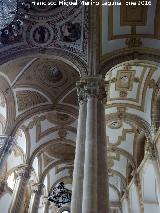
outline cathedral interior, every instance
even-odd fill
[[[0,5],[1,10],[0,15],[0,213],[156,213],[160,213],[160,72],[160,0],[149,1],[101,0],[94,4],[85,5],[83,1],[68,1],[69,6],[65,5],[63,1],[44,1],[43,5],[30,0],[1,0]],[[127,5],[126,2],[137,2],[133,5]],[[54,5],[47,2],[54,2]]]

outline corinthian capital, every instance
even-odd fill
[[[84,101],[87,101],[88,98],[93,97],[105,102],[106,102],[107,96],[108,82],[104,81],[101,77],[97,76],[99,77],[89,77],[81,79],[78,83],[77,81],[77,90],[79,102],[80,103]]]
[[[33,193],[37,193],[41,195],[43,194],[44,189],[45,185],[42,183],[37,183],[32,185],[33,191],[32,189]]]
[[[155,145],[154,147],[154,143],[153,145],[152,143],[147,141],[145,145],[145,155],[149,157],[150,160],[156,159],[156,154],[157,156]]]
[[[17,172],[17,176],[18,178],[29,179],[30,178],[31,170],[32,172],[32,167],[29,165],[25,165],[23,166],[18,168]]]

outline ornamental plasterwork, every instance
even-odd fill
[[[117,78],[116,76],[117,82],[116,80],[115,90],[126,91],[131,91],[133,88],[133,80],[135,72],[135,70],[119,70],[117,73]]]
[[[108,96],[107,107],[112,107],[116,105],[117,104],[122,105],[124,102],[125,106],[126,106],[134,108],[139,110],[144,111],[145,99],[148,87],[150,88],[151,83],[149,83],[154,73],[157,69],[158,68],[152,65],[148,65],[148,66],[141,63],[135,62],[130,62],[130,67],[128,66],[127,65],[128,71],[127,71],[124,66],[124,71],[122,70],[123,66],[113,68],[109,73],[110,77],[110,88],[108,93],[109,95]],[[123,85],[121,82],[121,77],[124,81],[124,77],[126,82],[125,84],[123,81]],[[136,71],[132,71],[133,68]],[[121,99],[121,103],[119,103],[120,101]]]
[[[136,128],[134,129],[139,129],[143,131],[148,139],[151,140],[151,134],[152,130],[150,124],[142,118],[136,115],[132,114],[125,112],[127,113],[115,113],[107,114],[106,117],[106,122],[107,124],[113,121],[118,120],[121,118],[123,120],[127,123],[128,123],[133,126]]]
[[[62,50],[70,52],[77,55],[87,61],[87,52],[86,45],[87,47],[88,21],[88,13],[87,8],[79,4],[75,6],[65,7],[67,6],[61,6],[56,8],[46,7],[47,8],[34,6],[28,2],[29,7],[23,2],[23,7],[19,1],[18,11],[19,17],[21,20],[21,22],[12,21],[11,25],[15,24],[15,30],[18,34],[11,32],[7,34],[8,30],[7,26],[4,30],[1,36],[1,49],[3,52],[3,47],[7,47],[12,48],[12,44],[14,44],[12,51],[16,52],[19,49],[26,49],[34,47],[45,48],[58,48]],[[17,43],[17,49],[16,49],[15,45]],[[21,24],[23,21],[23,25]],[[16,30],[19,29],[19,31]]]
[[[58,142],[60,143],[53,143],[50,145],[46,146],[46,149],[45,149],[47,153],[47,155],[48,153],[50,157],[51,156],[57,159],[64,160],[69,160],[73,161],[74,160],[75,148],[74,146],[68,144],[62,143]]]
[[[61,126],[65,125],[68,125],[74,122],[75,120],[73,117],[69,115],[64,113],[56,112],[52,111],[54,112],[50,112],[46,113],[46,119],[51,123],[53,123],[57,125],[63,125]]]
[[[117,140],[113,142],[113,138],[111,137],[111,140],[110,137],[111,136],[112,136],[112,133],[108,128],[107,132],[107,136],[108,144],[110,146],[116,146],[114,147],[121,145],[121,143],[125,142],[126,141],[126,143],[131,143],[131,141],[127,141],[126,140],[128,135],[131,134],[137,133],[136,132],[135,128],[130,126],[130,128],[126,128],[125,129],[126,124],[125,126],[121,126],[123,127],[115,130],[114,129],[114,134],[116,134],[116,138]],[[129,127],[129,125],[127,126]],[[111,134],[110,136],[110,132]]]
[[[151,0],[152,3],[149,7],[139,6],[135,8],[134,6],[127,6],[125,3],[120,6],[103,7],[102,5],[100,8],[100,32],[100,36],[101,40],[100,51],[101,55],[100,56],[102,60],[105,60],[115,53],[116,55],[118,51],[124,52],[124,48],[126,51],[131,50],[137,52],[141,50],[145,52],[146,49],[154,48],[158,50],[157,42],[158,42],[160,38],[158,34],[159,30],[159,17],[157,12],[156,12],[159,7],[159,1],[155,0]],[[152,47],[150,44],[149,39],[153,40],[152,41]],[[148,27],[152,25],[154,27]],[[114,1],[109,1],[112,2]]]
[[[52,133],[54,133],[58,136],[56,137],[62,140],[65,139],[68,133],[71,132],[76,136],[76,128],[71,125],[75,122],[75,120],[72,116],[65,113],[53,111],[52,112],[48,112],[48,113],[37,116],[34,116],[31,121],[27,124],[26,128],[30,129],[30,130],[34,128],[35,126],[36,142],[38,142],[43,138],[46,136],[47,136]],[[48,127],[47,129],[43,129],[42,124],[42,122],[45,122],[45,126],[46,124]]]
[[[19,87],[17,88],[23,87],[28,88],[26,87],[34,88],[39,90],[43,93],[53,102],[60,101],[64,96],[67,93],[75,87],[75,83],[79,78],[79,74],[71,67],[65,63],[58,60],[42,59],[38,59],[33,62],[19,78],[16,83],[17,84],[13,87]]]
[[[46,103],[48,103],[48,100],[46,98],[36,91],[24,90],[22,91],[18,91],[16,92],[16,96],[17,106],[18,112],[24,111],[34,107],[35,106]]]

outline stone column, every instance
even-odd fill
[[[96,213],[98,212],[105,213],[109,212],[108,205],[109,207],[108,196],[108,187],[106,161],[106,138],[105,140],[106,135],[104,125],[105,127],[105,119],[104,108],[102,102],[101,102],[104,97],[105,92],[105,88],[104,81],[99,77],[90,77],[81,81],[81,86],[85,86],[84,87],[87,97],[87,105],[86,128],[85,151],[84,171],[83,190],[82,213]],[[104,165],[103,172],[102,176],[102,168]]]
[[[79,104],[79,111],[78,126],[77,131],[76,148],[75,152],[74,169],[73,174],[72,193],[71,208],[71,212],[78,213],[82,213],[82,202],[83,188],[84,168],[84,160],[85,146],[86,126],[86,97],[85,93],[84,88],[79,86],[79,84],[77,84],[77,89]]]
[[[35,190],[34,188],[33,192],[34,194],[33,202],[30,212],[33,213],[38,213],[39,203],[40,205],[40,200],[41,196],[43,193],[44,184],[42,183],[41,183],[34,185]]]
[[[106,94],[102,93],[105,91],[101,91],[101,97],[99,97],[98,102],[98,106],[97,111],[98,109],[97,116],[97,151],[98,163],[97,168],[98,166],[97,173],[98,180],[97,183],[97,187],[98,193],[97,191],[98,206],[98,210],[102,213],[110,212],[109,211],[109,192],[108,181],[109,183],[108,176],[107,159],[107,155],[106,151],[107,147],[106,140],[106,131],[105,112],[105,107],[103,101],[107,102],[106,101]]]
[[[48,200],[45,205],[45,208],[44,213],[48,213],[49,211],[49,206],[50,204]]]
[[[140,213],[144,213],[144,207],[142,194],[142,190],[140,178],[138,173],[135,173],[133,179],[134,177],[134,184],[135,184],[138,197],[140,210]]]
[[[158,152],[155,145],[148,141],[146,141],[145,148],[145,156],[148,160],[148,162],[149,160],[151,164],[152,163],[155,173],[157,183],[159,195],[160,195],[160,167],[158,159]]]
[[[12,150],[14,146],[16,143],[15,139],[12,137],[0,136],[0,175],[4,174],[3,173],[3,171],[4,165],[6,161],[8,156]]]
[[[10,207],[10,213],[21,213],[23,212],[23,208],[24,202],[23,204],[24,198],[24,196],[28,181],[30,177],[31,169],[32,168],[28,165],[26,165],[24,166],[19,168],[19,169],[17,173],[17,177],[13,193],[12,198],[11,204]]]
[[[127,202],[128,212],[129,213],[131,213],[131,207],[130,202],[129,191],[127,189],[125,192],[125,198]]]

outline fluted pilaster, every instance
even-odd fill
[[[23,206],[24,196],[28,181],[30,177],[31,169],[32,168],[28,165],[26,165],[24,166],[19,168],[17,172],[17,176],[15,185],[14,190],[12,197],[12,199],[10,207],[10,213],[22,213],[23,211]]]

